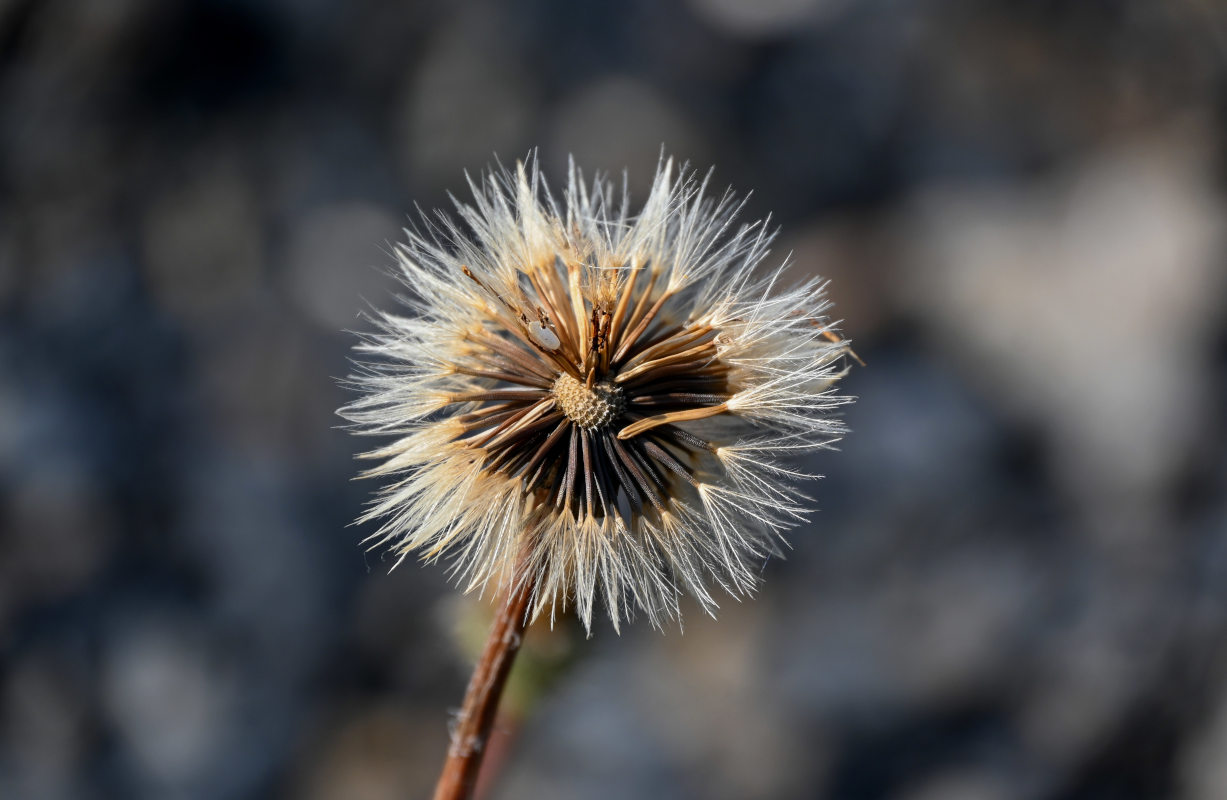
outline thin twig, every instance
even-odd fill
[[[467,689],[462,708],[457,718],[444,766],[435,790],[434,800],[468,800],[472,795],[502,692],[523,639],[532,589],[531,581],[514,580],[504,595]]]

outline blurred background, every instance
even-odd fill
[[[442,571],[363,552],[352,521],[375,486],[351,480],[362,443],[337,429],[348,355],[366,305],[388,306],[390,247],[415,209],[446,206],[468,171],[539,149],[547,174],[560,179],[569,152],[587,169],[629,170],[633,198],[640,201],[662,146],[751,197],[749,215],[772,214],[801,271],[827,275],[844,329],[868,364],[848,376],[850,434],[839,452],[816,456],[816,523],[793,534],[790,559],[764,564],[765,588],[752,603],[727,602],[717,623],[691,609],[684,632],[600,627],[589,641],[572,620],[533,635],[494,750],[492,798],[806,798],[932,800],[1224,799],[1227,789],[1227,5],[1217,0],[1042,0],[648,0],[465,2],[278,0],[5,0],[0,3],[0,798],[287,798],[369,800],[428,796],[445,748],[448,712],[459,703],[484,608],[448,587]]]

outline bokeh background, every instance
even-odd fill
[[[663,146],[751,196],[750,215],[772,214],[800,270],[827,275],[846,332],[868,364],[848,376],[850,437],[808,465],[829,476],[813,488],[821,510],[788,559],[764,564],[765,588],[753,602],[727,602],[717,623],[691,609],[684,632],[601,628],[587,641],[572,620],[534,635],[492,758],[498,777],[487,798],[836,798],[840,800],[1051,800],[1227,797],[1227,5],[1217,0],[914,0],[514,0],[505,3],[288,0],[6,0],[0,3],[0,798],[365,799],[427,797],[444,751],[449,710],[459,702],[483,606],[459,599],[439,568],[402,567],[357,545],[365,530],[348,526],[374,486],[351,481],[359,448],[334,416],[362,308],[389,303],[390,248],[415,207],[444,207],[470,171],[538,149],[546,172],[558,179],[571,152],[586,168],[626,169],[639,199]]]

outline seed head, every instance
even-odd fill
[[[560,201],[549,192],[532,161],[489,174],[457,210],[467,228],[441,214],[397,248],[408,314],[379,314],[376,331],[357,348],[365,357],[353,382],[363,395],[340,411],[360,433],[395,437],[391,444],[365,455],[382,463],[364,474],[393,476],[362,519],[383,520],[372,540],[429,560],[451,555],[453,571],[469,590],[512,579],[518,560],[525,564],[515,578],[533,583],[532,614],[573,603],[589,631],[596,597],[601,596],[616,629],[622,616],[642,609],[654,625],[677,614],[680,594],[688,591],[710,612],[717,606],[707,587],[713,582],[733,594],[746,594],[757,584],[757,564],[779,550],[780,534],[806,517],[806,499],[794,486],[804,476],[779,460],[835,441],[844,430],[831,411],[848,400],[834,393],[847,345],[832,330],[822,283],[814,279],[784,289],[785,268],[759,270],[774,234],[761,223],[733,227],[740,204],[729,194],[709,200],[703,181],[663,160],[642,210],[632,216],[626,195],[600,176],[587,185],[574,165]]]

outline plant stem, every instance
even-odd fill
[[[518,581],[510,584],[502,599],[482,652],[471,677],[461,709],[457,717],[446,759],[434,795],[434,800],[469,800],[474,788],[504,686],[522,642],[532,587],[531,581]]]

